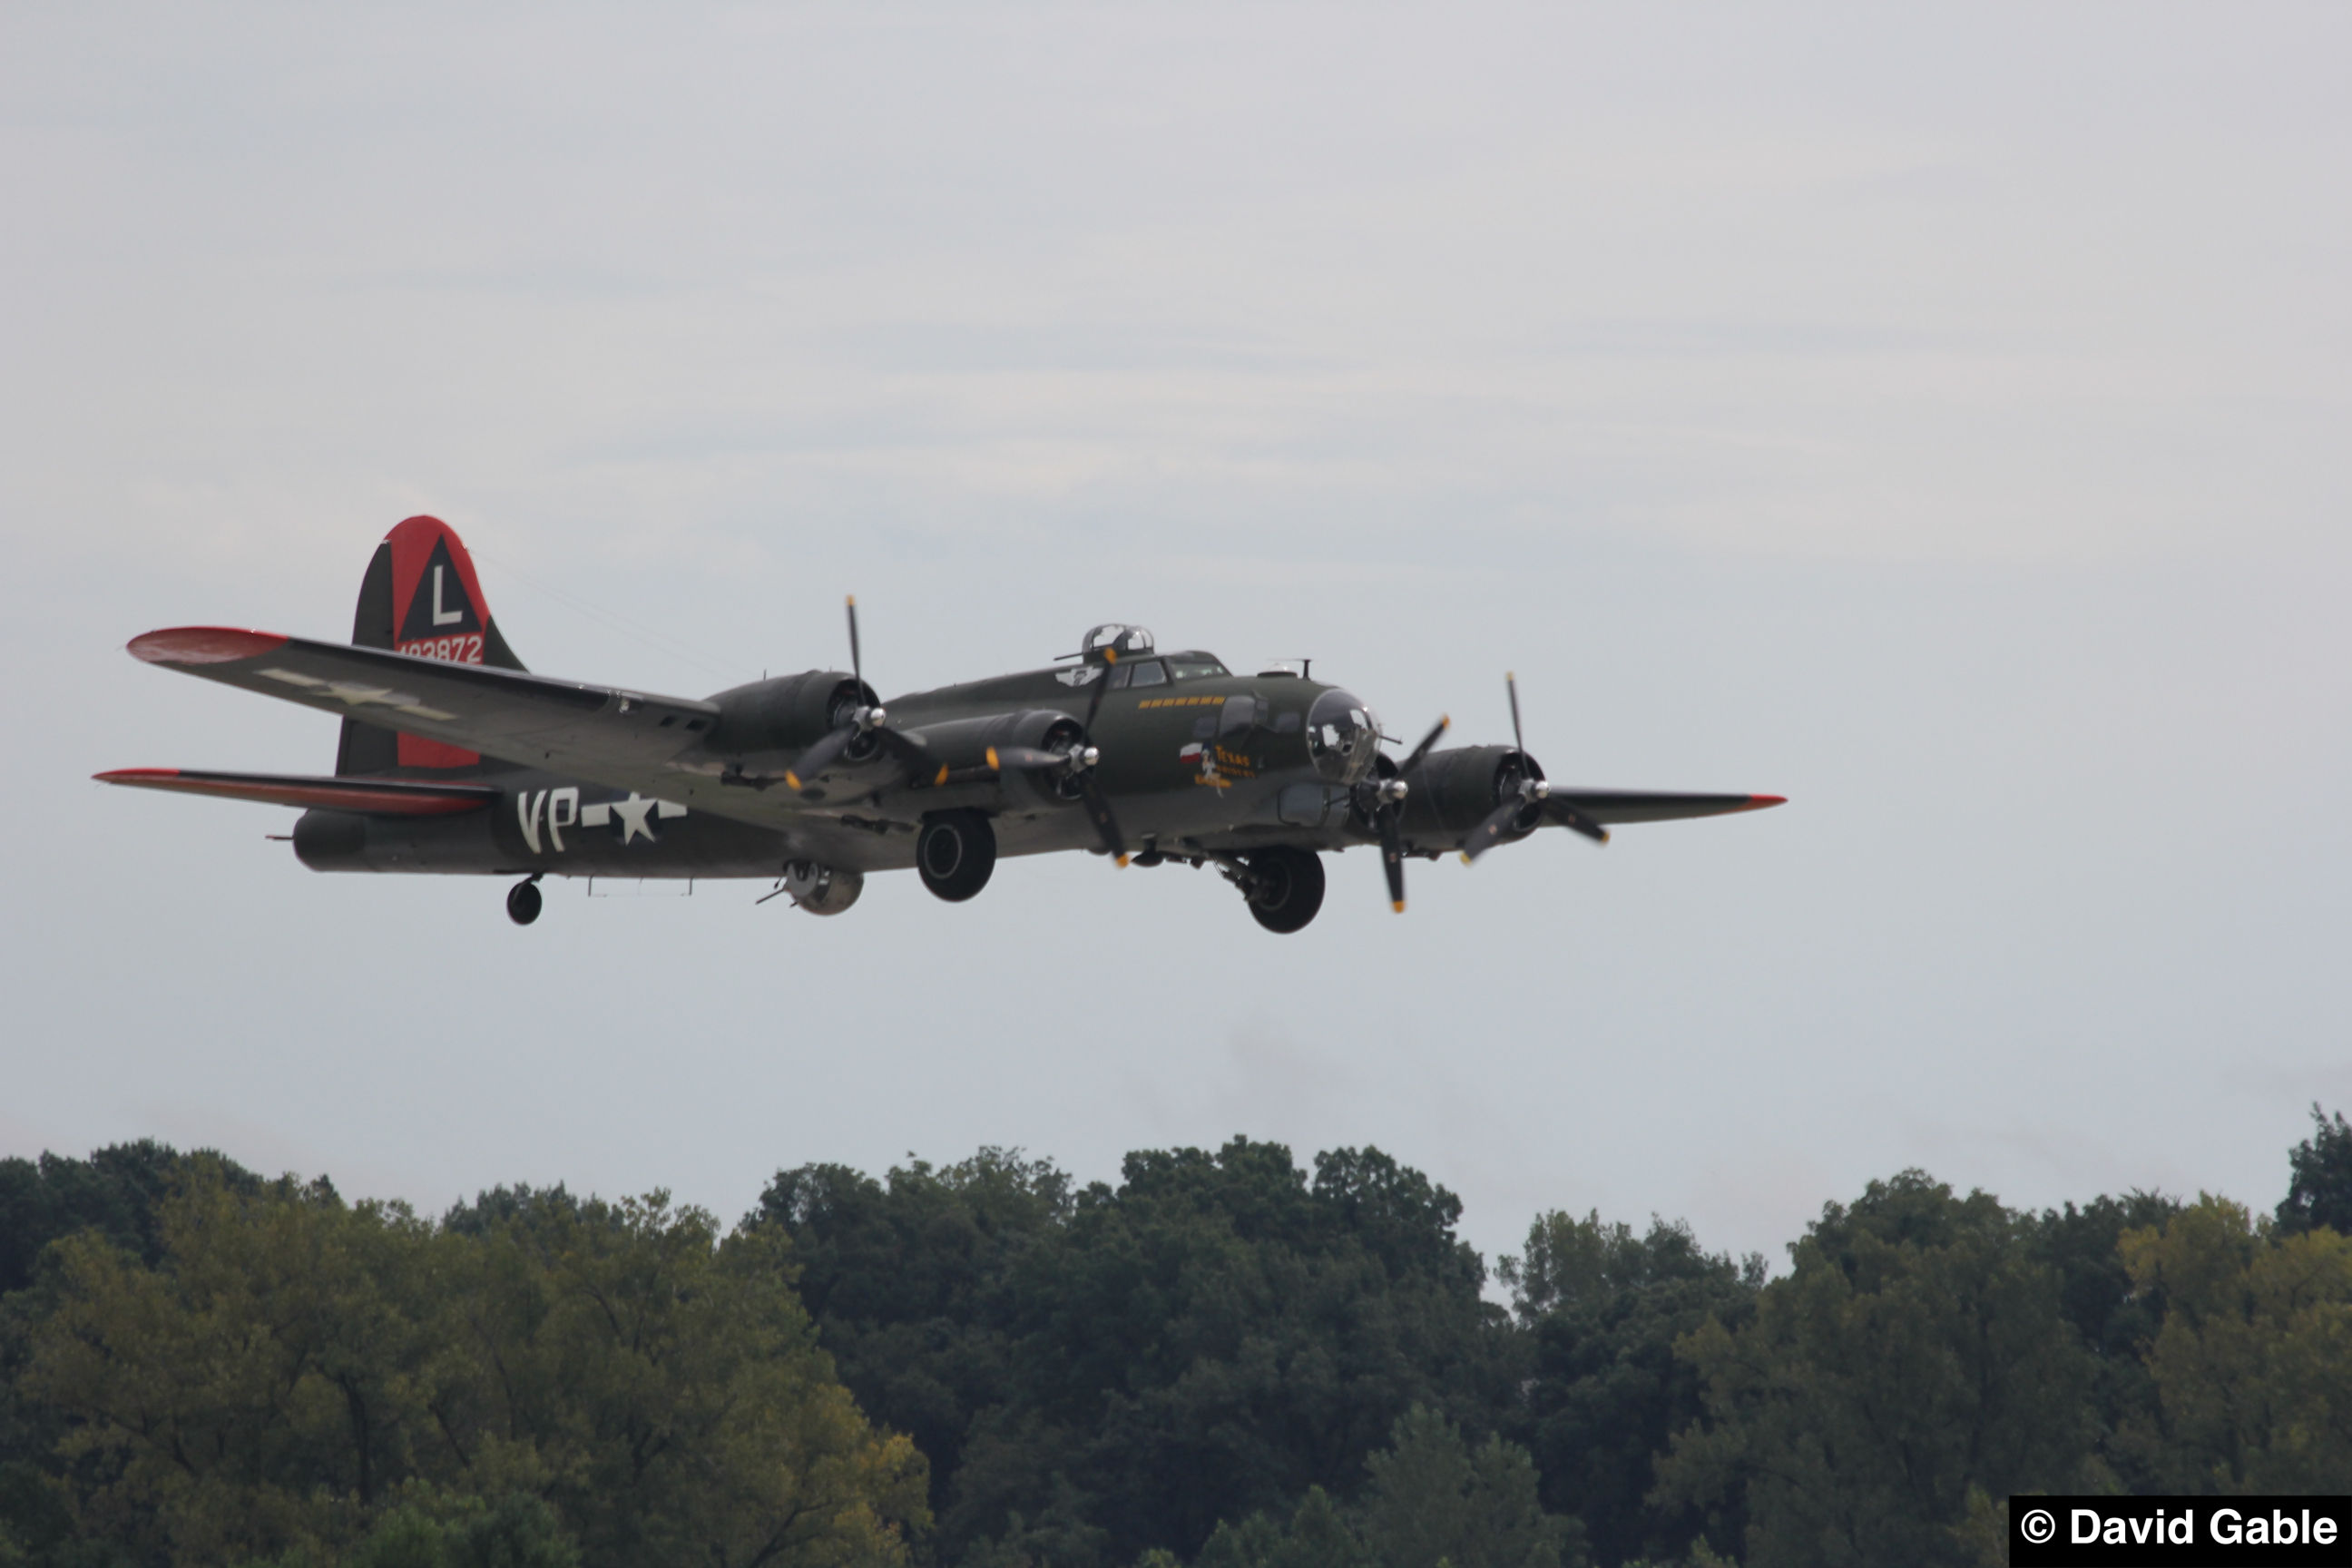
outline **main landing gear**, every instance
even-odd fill
[[[997,856],[996,839],[990,819],[979,811],[961,810],[938,813],[926,820],[916,843],[917,869],[926,889],[947,901],[964,901],[977,895],[989,881]]]
[[[1327,881],[1318,854],[1295,847],[1276,846],[1244,856],[1245,875],[1235,879],[1242,888],[1254,918],[1267,931],[1286,934],[1302,930],[1317,916],[1324,898]]]
[[[528,926],[538,918],[541,911],[543,900],[537,884],[539,877],[535,875],[510,889],[506,900],[507,912],[513,922],[520,926]]]
[[[1275,846],[1241,855],[1220,852],[1165,852],[1155,843],[1149,843],[1131,863],[1147,868],[1170,863],[1187,863],[1196,868],[1213,863],[1222,876],[1242,892],[1253,916],[1263,928],[1281,935],[1303,930],[1318,913],[1326,890],[1326,876],[1318,853],[1291,846]]]

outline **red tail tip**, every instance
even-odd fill
[[[283,646],[288,639],[284,636],[223,627],[183,627],[152,631],[132,639],[127,646],[128,652],[143,662],[192,665],[235,662],[265,655]]]

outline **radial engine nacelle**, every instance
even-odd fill
[[[815,670],[734,687],[711,698],[721,712],[706,742],[711,751],[753,766],[788,762],[843,722],[845,712],[878,703],[878,699],[848,671]]]
[[[1434,750],[1420,764],[1402,776],[1410,789],[1404,804],[1403,830],[1408,837],[1438,838],[1464,834],[1475,826],[1501,804],[1520,778],[1543,779],[1542,768],[1530,757],[1512,746],[1486,745]]]

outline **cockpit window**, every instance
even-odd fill
[[[1161,661],[1154,659],[1118,668],[1131,670],[1125,682],[1128,686],[1137,688],[1164,684],[1168,681],[1168,672]]]
[[[1230,673],[1220,661],[1204,654],[1171,657],[1167,661],[1174,679],[1181,681],[1190,679],[1226,676]]]
[[[1360,700],[1342,690],[1333,689],[1319,695],[1309,711],[1307,725],[1309,751],[1325,777],[1350,784],[1370,774],[1377,754],[1380,737],[1376,721]]]

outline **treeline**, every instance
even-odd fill
[[[2274,1212],[2138,1193],[2032,1214],[1906,1172],[1822,1210],[1780,1274],[1706,1250],[1684,1226],[1546,1213],[1495,1272],[1457,1236],[1458,1200],[1376,1150],[1326,1152],[1305,1172],[1276,1144],[1130,1154],[1115,1186],[998,1151],[874,1177],[829,1164],[783,1171],[732,1229],[661,1195],[617,1203],[530,1188],[496,1189],[437,1219],[150,1143],[0,1165],[0,1564],[405,1568],[916,1563],[954,1568],[1516,1568],[2002,1563],[2006,1496],[2017,1491],[2352,1492],[2352,1126],[2318,1113]]]

